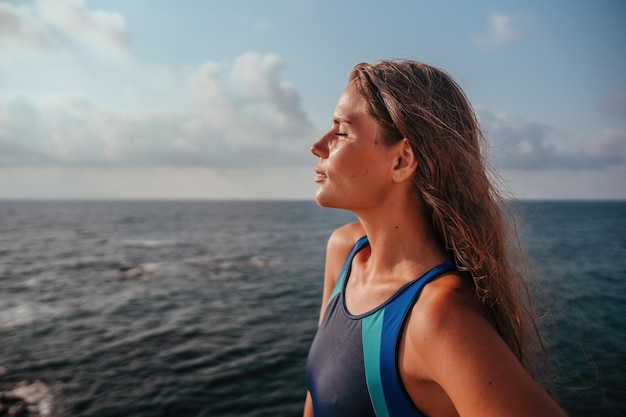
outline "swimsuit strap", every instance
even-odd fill
[[[402,383],[397,368],[397,354],[403,326],[408,314],[424,286],[445,272],[456,270],[455,265],[451,260],[431,269],[421,277],[403,288],[385,307],[362,319],[362,332],[366,378],[369,394],[377,417],[402,416],[412,416],[419,412],[411,400]]]
[[[337,294],[341,292],[345,278],[350,272],[353,258],[360,250],[369,245],[369,242],[367,236],[363,236],[355,243],[350,253],[346,259],[328,301],[327,306],[330,302]]]

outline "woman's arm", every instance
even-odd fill
[[[309,392],[307,392],[307,393],[304,406],[303,417],[313,417],[313,410],[311,397]]]
[[[470,289],[463,289],[462,276],[449,275],[426,286],[414,308],[407,327],[408,334],[404,364],[412,360],[415,365],[410,373],[440,386],[449,398],[459,415],[463,417],[487,417],[491,416],[526,417],[564,417],[565,415],[556,403],[527,372],[491,324],[480,304],[475,299]],[[437,404],[419,404],[420,398],[415,398],[418,407],[423,406],[423,411],[427,413]]]

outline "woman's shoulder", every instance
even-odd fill
[[[423,332],[444,333],[457,326],[465,326],[468,320],[484,321],[491,326],[488,318],[488,314],[475,295],[470,277],[461,272],[449,272],[436,279],[424,287],[417,301],[412,313],[413,321],[417,324],[416,328]]]
[[[353,222],[344,225],[336,229],[330,236],[328,240],[328,249],[330,250],[344,252],[349,252],[358,240],[366,234],[362,226],[359,222]]]
[[[485,309],[474,294],[467,277],[461,274],[447,274],[425,286],[408,319],[403,368],[409,380],[421,382],[431,381],[440,386],[461,415],[503,415],[564,416],[556,404],[526,371],[515,355],[498,333]],[[424,410],[437,408],[425,399],[419,406]],[[408,388],[410,393],[417,394],[416,384]]]
[[[322,307],[320,313],[320,324],[324,316],[326,306],[332,291],[335,286],[341,270],[351,250],[355,244],[365,233],[360,223],[355,222],[344,225],[336,229],[330,236],[327,244],[324,277],[324,288],[322,300]]]
[[[358,240],[366,234],[361,224],[357,222],[353,222],[342,226],[336,229],[329,237],[326,250],[326,264],[325,273],[327,284],[332,286],[336,280],[343,265],[350,252]]]
[[[434,368],[447,369],[450,363],[457,363],[475,352],[494,353],[502,349],[508,349],[498,334],[486,310],[475,295],[470,278],[463,273],[455,272],[445,274],[424,287],[408,318],[407,335],[414,349],[415,356],[419,362],[421,370],[426,372],[426,376],[434,377],[428,370],[434,371]],[[483,359],[487,360],[490,355],[484,355]]]

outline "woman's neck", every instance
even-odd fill
[[[370,249],[362,254],[360,259],[367,275],[373,277],[404,277],[411,278],[420,275],[435,266],[451,258],[433,228],[429,220],[418,205],[410,204],[392,204],[367,212],[356,213],[367,236],[370,244]]]

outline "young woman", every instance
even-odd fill
[[[386,61],[355,66],[335,109],[332,128],[311,147],[318,159],[316,200],[320,206],[351,210],[360,221],[337,228],[328,241],[320,325],[307,359],[307,382],[309,389],[303,415],[319,417],[508,416],[565,416],[559,407],[535,380],[533,333],[534,319],[524,307],[520,278],[509,252],[509,222],[502,210],[502,201],[488,178],[482,153],[483,139],[473,111],[461,89],[444,71],[414,61]]]

